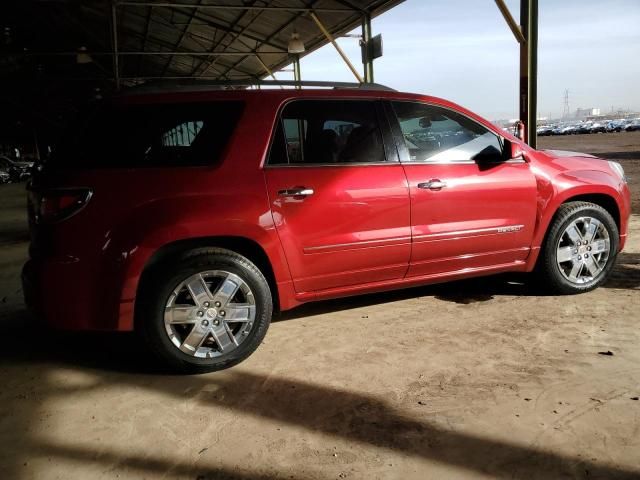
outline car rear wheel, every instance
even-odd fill
[[[228,249],[198,249],[158,267],[151,275],[147,275],[141,291],[139,307],[136,313],[136,326],[145,341],[163,364],[172,370],[188,373],[203,373],[227,368],[242,361],[252,354],[264,338],[272,316],[272,298],[268,283],[258,268],[246,258]]]
[[[544,245],[540,260],[543,279],[553,292],[565,294],[574,294],[593,290],[606,281],[613,267],[618,249],[618,229],[614,220],[606,210],[598,205],[586,202],[571,202],[561,206],[552,223]]]

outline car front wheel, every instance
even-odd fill
[[[573,294],[593,290],[606,281],[613,267],[618,250],[619,236],[617,225],[611,215],[601,206],[587,202],[571,202],[561,206],[552,223],[543,247],[540,260],[543,279],[554,293]]]

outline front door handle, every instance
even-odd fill
[[[442,181],[438,179],[432,179],[427,182],[421,183],[420,183],[416,186],[421,189],[426,189],[434,191],[438,191],[445,187],[446,187],[446,182]]]
[[[291,188],[285,189],[278,191],[278,195],[283,196],[309,196],[314,194],[314,190],[310,188],[304,187],[295,187]]]

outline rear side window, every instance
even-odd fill
[[[311,100],[297,100],[286,105],[278,121],[269,159],[270,165],[303,165],[359,163],[374,163],[386,161],[383,142],[374,101],[362,100],[325,101]]]
[[[70,128],[51,159],[52,167],[98,168],[159,167],[172,166],[199,166],[213,164],[218,161],[235,129],[243,109],[242,102],[226,102],[137,105],[104,105]]]

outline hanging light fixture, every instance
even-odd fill
[[[87,64],[92,62],[93,61],[91,55],[87,52],[87,48],[83,46],[77,49],[76,62],[79,64]]]
[[[291,35],[288,45],[288,53],[293,54],[299,54],[305,52],[305,47],[303,42],[300,38],[298,33],[294,29],[294,31]]]

